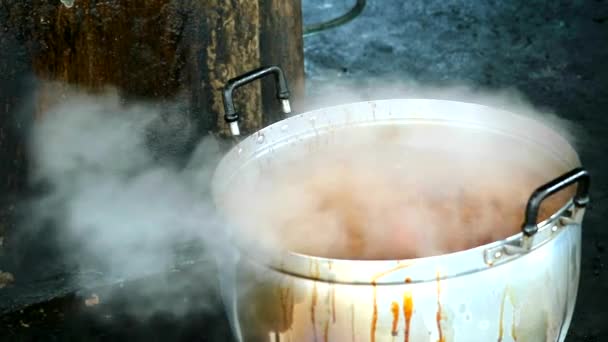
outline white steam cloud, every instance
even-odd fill
[[[531,193],[539,186],[569,170],[549,157],[525,144],[492,134],[479,134],[465,130],[416,127],[412,128],[386,126],[378,128],[368,127],[364,129],[346,128],[283,150],[273,150],[272,156],[250,166],[250,172],[242,171],[226,205],[236,226],[265,237],[263,241],[268,249],[286,249],[304,254],[334,258],[361,259],[395,259],[421,257],[453,252],[478,246],[516,234],[520,230],[526,203]],[[367,80],[355,85],[344,82],[331,82],[326,85],[309,89],[314,100],[307,102],[307,109],[373,99],[408,98],[428,98],[471,102],[504,109],[540,120],[573,141],[573,126],[546,110],[542,111],[528,104],[522,95],[514,90],[483,92],[465,86],[433,87],[410,83]],[[569,193],[565,192],[543,205],[541,217],[546,218],[566,202]]]
[[[155,134],[153,126],[161,119],[160,113],[150,106],[138,105],[127,107],[122,106],[115,95],[101,97],[91,97],[83,96],[69,99],[45,114],[34,129],[32,148],[35,163],[33,174],[35,180],[48,180],[52,187],[52,192],[45,200],[50,209],[61,208],[64,215],[60,223],[69,234],[81,241],[86,250],[95,252],[108,261],[115,272],[130,274],[128,268],[133,267],[137,269],[165,267],[171,262],[171,254],[164,247],[183,239],[202,238],[205,224],[212,216],[207,199],[205,168],[194,170],[190,167],[180,170],[170,165],[159,165],[153,153],[146,145],[148,134]],[[211,159],[217,151],[213,141],[209,140],[202,144],[198,152]]]
[[[176,263],[176,248],[186,242],[199,242],[210,258],[231,251],[232,245],[225,240],[225,227],[216,216],[209,189],[211,176],[222,153],[219,142],[211,137],[202,139],[183,165],[175,157],[195,136],[194,124],[180,103],[168,107],[155,104],[123,104],[117,95],[111,92],[100,95],[72,94],[53,107],[36,122],[31,135],[32,182],[49,184],[48,193],[32,203],[32,218],[38,220],[52,219],[61,229],[62,248],[84,269],[94,268],[112,278],[128,278],[139,275],[159,273],[171,268]],[[337,146],[304,163],[296,160],[300,153],[290,155],[296,162],[286,169],[276,169],[271,179],[254,179],[256,186],[244,183],[234,194],[235,211],[243,215],[235,220],[251,230],[241,233],[242,238],[266,242],[265,247],[274,248],[304,241],[307,245],[293,247],[331,257],[336,248],[348,249],[337,256],[354,257],[353,250],[360,249],[362,258],[378,257],[377,249],[366,252],[363,246],[367,242],[381,246],[391,241],[410,240],[407,236],[417,236],[421,243],[413,254],[437,253],[451,247],[434,246],[435,236],[446,234],[432,229],[415,232],[404,230],[406,236],[393,239],[394,233],[386,230],[404,223],[400,213],[426,227],[443,224],[447,214],[460,217],[444,227],[457,235],[471,208],[461,207],[459,188],[444,188],[443,192],[434,192],[430,203],[424,196],[430,194],[434,185],[449,181],[449,174],[426,156],[427,166],[409,170],[409,177],[402,177],[403,171],[393,169],[382,178],[383,167],[395,157],[387,151],[359,149],[357,153],[349,153]],[[367,99],[418,97],[459,100],[496,106],[541,119],[571,138],[572,126],[554,116],[531,108],[517,92],[481,93],[466,87],[433,88],[412,84],[376,81],[355,86],[330,82],[328,86],[312,89],[306,109]],[[509,216],[515,209],[518,216],[527,195],[544,175],[523,180],[520,188],[506,188],[486,180],[481,198],[471,198],[471,207],[483,200],[492,205],[486,194],[506,191],[502,201],[515,197],[520,201],[504,209]],[[469,174],[479,185],[479,172],[509,179],[509,171],[485,167]],[[354,132],[350,137],[351,146],[361,147],[376,139],[368,133],[357,136]],[[162,307],[140,306],[135,312],[166,310],[180,313],[173,304],[163,303]],[[188,280],[204,286],[217,281],[213,275],[204,278],[194,275]],[[370,232],[362,222],[371,218],[384,224]],[[354,226],[361,241],[352,241],[343,236]],[[434,184],[417,188],[418,176],[428,179],[434,177]],[[414,201],[415,205],[400,210],[391,206],[400,201]],[[494,227],[497,219],[483,214],[487,227]],[[163,288],[175,288],[184,284],[162,283]],[[459,162],[469,162],[479,156],[469,155]],[[399,246],[388,246],[384,252],[400,250]],[[312,190],[325,193],[327,203],[317,203],[325,198]],[[387,182],[388,178],[405,180],[401,183]],[[320,214],[316,209],[325,206],[331,208]],[[375,191],[354,193],[355,189],[371,189]],[[361,168],[374,164],[372,173]],[[311,230],[324,231],[325,235],[311,234]],[[464,241],[459,246],[478,242]],[[461,164],[461,173],[468,170]],[[340,161],[332,157],[341,154]],[[333,227],[333,233],[323,227]],[[464,195],[475,197],[475,192]]]
[[[188,244],[199,245],[205,252],[202,257],[209,260],[203,273],[213,274],[213,255],[226,248],[218,246],[226,244],[209,198],[209,179],[221,154],[218,141],[211,137],[204,138],[181,164],[176,154],[184,154],[185,147],[193,136],[194,124],[178,104],[165,105],[145,103],[125,105],[115,92],[110,91],[100,95],[91,95],[70,91],[70,95],[53,106],[35,122],[30,139],[31,170],[32,184],[46,184],[45,194],[30,204],[32,213],[29,219],[41,222],[50,221],[59,228],[59,236],[52,240],[58,242],[64,255],[79,266],[82,272],[93,271],[107,281],[138,278],[165,272],[180,262],[178,251]],[[152,306],[154,300],[133,309],[138,314],[149,315],[158,310],[185,312],[185,305],[163,303],[163,308]],[[186,284],[168,283],[149,284],[138,290],[142,294],[156,290],[162,291],[181,288]],[[198,288],[213,287],[217,278],[213,276],[193,275],[184,279],[197,284]],[[76,285],[83,289],[94,285],[88,281]]]

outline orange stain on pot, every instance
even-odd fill
[[[375,281],[372,282],[373,288],[373,306],[372,319],[370,333],[370,340],[371,342],[375,342],[376,338],[376,329],[378,318],[377,297],[377,289]]]
[[[372,284],[374,284],[375,285],[378,279],[383,277],[389,274],[397,271],[403,269],[410,267],[413,263],[401,263],[394,267],[386,271],[376,274],[372,279]]]
[[[324,337],[324,341],[327,342],[329,341],[329,333],[330,321],[333,321],[335,324],[335,284],[329,285],[330,289],[328,292],[328,296],[326,301],[327,317],[325,320],[324,331],[323,335]]]
[[[292,312],[294,303],[293,304],[294,299],[292,291],[290,287],[282,288],[282,286],[279,290],[279,297],[281,308],[283,323],[284,328],[287,329],[290,324],[288,315]]]
[[[376,281],[380,278],[394,272],[411,266],[413,263],[398,263],[398,265],[386,271],[377,274],[372,278],[373,294],[373,306],[371,326],[370,333],[370,341],[375,342],[376,338],[376,331],[378,318],[377,297],[377,286]]]
[[[398,332],[398,328],[399,316],[400,312],[399,305],[397,302],[392,302],[391,305],[391,310],[393,317],[392,327],[392,331],[391,332],[392,336],[397,336]]]
[[[332,319],[332,323],[336,324],[336,311],[335,294],[336,296],[335,286],[333,283],[331,286],[331,303]]]
[[[319,261],[311,261],[309,265],[309,274],[311,278],[315,280],[319,280],[320,276],[320,266],[318,262]]]
[[[507,293],[505,289],[501,302],[499,314],[499,325],[498,338],[498,342],[500,342],[503,340],[504,334],[503,319],[504,321],[504,310]]]
[[[516,329],[516,312],[515,307],[512,314],[513,315],[512,319],[511,332],[512,337],[514,341],[517,341],[518,339]],[[510,300],[512,305],[515,306],[513,301],[512,292],[510,292],[509,295]]]
[[[403,303],[403,309],[405,320],[404,342],[409,342],[410,328],[411,324],[411,320],[413,313],[414,304],[413,303],[413,297],[411,293],[412,292],[407,292],[404,294]]]
[[[311,304],[310,311],[312,327],[313,329],[314,341],[317,341],[316,319],[315,314],[316,316],[316,310],[317,300],[318,294],[317,283],[316,279],[318,279],[320,274],[319,266],[317,262],[314,262],[315,268],[315,273],[312,272],[313,266],[312,262],[310,265],[310,269],[311,277],[316,280],[313,280],[313,288],[311,300]]]
[[[436,342],[446,342],[446,341],[443,335],[443,332],[441,324],[442,316],[441,294],[441,288],[440,275],[438,271],[436,278],[437,286],[437,309],[436,318],[438,333],[438,341]]]
[[[317,341],[316,320],[315,314],[317,301],[317,287],[316,280],[313,285],[313,290],[312,294],[310,312],[313,331],[314,337],[314,341]]]
[[[508,287],[504,292],[501,302],[499,316],[499,321],[498,342],[500,342],[503,340],[505,332],[504,325],[504,313],[506,300],[508,295],[509,295],[508,291]],[[511,327],[511,335],[513,340],[517,342],[517,336],[515,322],[515,309],[513,312],[513,319]],[[510,297],[511,301],[513,299]]]
[[[351,330],[352,342],[355,342],[355,308],[354,304],[351,304]]]

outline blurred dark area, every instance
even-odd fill
[[[307,97],[314,101],[316,86],[337,80],[346,84],[365,84],[381,78],[387,82],[405,80],[431,85],[465,84],[478,89],[517,89],[536,106],[549,109],[580,127],[575,144],[583,163],[592,175],[592,203],[587,212],[583,228],[583,248],[581,278],[578,299],[567,342],[608,342],[608,251],[608,233],[601,222],[608,213],[608,117],[608,0],[551,1],[497,0],[477,1],[455,0],[369,0],[361,15],[346,25],[305,37],[304,48]],[[13,341],[170,341],[229,341],[229,329],[215,289],[192,287],[177,293],[171,291],[155,294],[160,299],[192,303],[184,314],[179,316],[157,314],[143,319],[131,316],[126,303],[139,298],[125,298],[143,281],[152,282],[196,274],[197,264],[204,262],[188,249],[174,272],[152,275],[134,275],[132,279],[105,279],[94,272],[84,273],[65,260],[53,241],[55,227],[50,225],[17,235],[12,230],[28,228],[14,226],[17,218],[28,213],[19,210],[19,199],[33,195],[27,185],[26,135],[29,124],[35,118],[41,99],[34,100],[33,91],[38,84],[34,74],[41,66],[32,61],[32,53],[41,48],[25,38],[45,15],[38,13],[27,16],[31,22],[15,21],[9,14],[33,9],[15,2],[1,1],[0,7],[0,170],[0,340]],[[304,23],[309,24],[329,19],[346,11],[355,1],[302,0]],[[169,89],[180,77],[169,73],[157,76],[164,96],[174,95]],[[74,278],[85,279],[91,289],[85,291],[74,287]],[[206,118],[201,132],[214,125]],[[45,11],[56,2],[49,2],[39,8]],[[100,297],[99,303],[90,301],[94,293]],[[215,277],[206,271],[201,277]],[[127,69],[136,70],[138,65],[130,65]]]

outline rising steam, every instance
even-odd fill
[[[52,107],[36,122],[31,132],[30,151],[32,162],[31,175],[33,184],[44,184],[47,189],[46,194],[29,204],[32,213],[28,218],[29,223],[50,221],[60,229],[59,235],[52,241],[59,241],[62,253],[84,272],[94,271],[108,281],[137,278],[164,272],[178,264],[178,251],[185,243],[198,244],[207,251],[222,251],[222,230],[216,219],[208,194],[209,179],[217,159],[221,156],[218,142],[211,136],[200,141],[185,163],[176,156],[184,153],[193,136],[194,124],[183,111],[178,110],[179,104],[142,103],[125,105],[114,91],[93,95],[71,91],[69,96]],[[177,303],[158,308],[158,300],[153,300],[134,309],[136,313],[151,314],[157,310],[175,311]],[[137,290],[143,294],[159,288],[170,290],[184,288],[174,280],[161,284],[149,284]],[[193,275],[185,278],[200,288],[214,286],[215,277],[201,278]],[[85,288],[95,284],[83,283],[78,287]],[[203,272],[215,271],[212,267],[207,266]],[[208,253],[207,260],[212,261],[212,253]],[[184,312],[183,304],[177,311]]]
[[[504,220],[518,223],[525,200],[535,186],[557,175],[555,169],[546,174],[533,155],[505,151],[499,158],[495,152],[504,142],[477,144],[478,149],[449,148],[435,155],[423,150],[410,150],[407,159],[397,145],[408,134],[386,131],[363,132],[352,130],[342,144],[315,151],[314,155],[293,151],[285,155],[292,162],[280,164],[263,178],[247,177],[235,184],[231,212],[238,213],[233,221],[242,227],[239,236],[244,240],[262,242],[270,251],[285,248],[322,256],[358,258],[399,258],[441,253],[504,237],[505,231],[491,232]],[[224,239],[225,227],[217,217],[209,190],[211,175],[222,153],[218,141],[210,137],[200,141],[183,165],[168,157],[180,151],[194,136],[193,122],[180,110],[161,111],[157,104],[123,104],[117,95],[110,93],[101,95],[74,94],[52,108],[36,123],[31,135],[32,182],[49,184],[49,193],[32,203],[33,219],[52,219],[60,228],[65,251],[84,269],[96,268],[111,277],[126,278],[141,274],[162,272],[172,267],[176,259],[176,245],[195,240],[213,256],[224,253],[233,246]],[[390,87],[377,87],[378,82],[356,87],[334,84],[330,87],[317,88],[308,108],[372,98],[420,97],[450,99],[487,104],[543,119],[566,134],[572,128],[555,117],[535,110],[513,92],[482,94],[463,87],[436,89],[392,82]],[[514,166],[532,165],[527,173],[512,174]],[[438,142],[446,132],[428,131]],[[461,177],[458,186],[451,186],[454,175]],[[470,137],[454,136],[454,141],[466,138],[471,143]],[[463,225],[468,229],[466,239],[462,232]],[[214,283],[215,277],[207,277],[205,281]]]

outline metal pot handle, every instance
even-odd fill
[[[540,187],[533,192],[528,201],[525,214],[524,222],[522,226],[522,230],[525,236],[530,237],[538,232],[538,227],[537,223],[539,210],[541,203],[548,197],[556,193],[573,184],[577,183],[577,190],[573,200],[576,207],[585,207],[589,202],[589,197],[590,177],[587,171],[582,168],[575,168],[552,181]]]
[[[281,68],[277,66],[269,66],[259,68],[229,80],[223,91],[223,98],[225,114],[224,117],[230,127],[231,133],[234,137],[240,135],[240,129],[238,123],[241,114],[236,109],[234,103],[233,94],[236,89],[244,85],[271,74],[275,76],[277,91],[276,97],[281,101],[282,109],[285,114],[289,114],[291,111],[291,106],[289,100],[290,93],[285,75]]]

